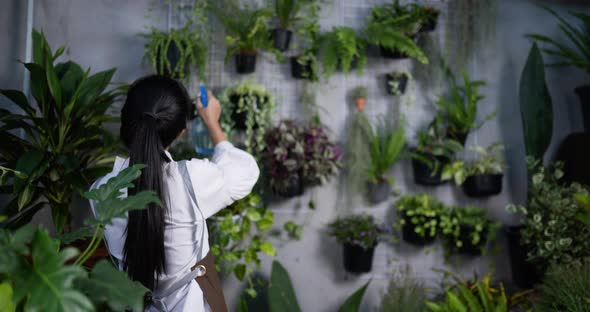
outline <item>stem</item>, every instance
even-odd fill
[[[77,265],[78,265],[84,262],[80,260],[86,257],[88,253],[95,241],[97,237],[98,232],[100,228],[100,225],[97,225],[95,229],[95,231],[92,238],[90,242],[84,251],[77,259],[74,264]]]
[[[100,235],[98,239],[97,239],[92,247],[84,258],[80,263],[81,264],[85,263],[94,253],[95,252],[102,241],[104,234],[104,230]]]

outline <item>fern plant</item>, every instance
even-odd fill
[[[395,127],[389,122],[382,118],[380,125],[373,131],[370,143],[369,157],[369,165],[368,176],[370,182],[375,183],[387,181],[389,184],[393,184],[393,180],[389,180],[385,179],[384,175],[395,163],[399,161],[405,146],[405,131],[403,125],[401,124]]]
[[[309,72],[303,73],[304,78],[314,82],[319,80],[319,66],[318,55],[320,47],[320,27],[319,22],[321,6],[322,2],[328,0],[305,0],[306,4],[304,6],[300,27],[296,30],[301,40],[304,47],[303,52],[294,57],[296,62],[300,65],[309,67]]]
[[[303,19],[298,16],[301,11],[306,3],[311,0],[275,0],[275,12],[278,23],[278,27],[281,29],[286,30],[292,27],[297,23]]]
[[[323,63],[325,76],[330,77],[339,66],[346,75],[355,64],[359,73],[361,73],[367,61],[366,56],[366,42],[357,35],[353,28],[342,26],[340,27],[334,27],[333,30],[323,35],[322,40],[321,56]]]

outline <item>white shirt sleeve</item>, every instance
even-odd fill
[[[200,208],[203,213],[205,218],[208,218],[235,201],[243,198],[249,194],[257,181],[259,176],[259,169],[255,160],[251,155],[244,151],[234,147],[230,142],[225,141],[219,143],[215,146],[214,153],[211,161],[198,159],[193,159],[187,162],[187,166],[198,202]]]

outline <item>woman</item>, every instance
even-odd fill
[[[125,196],[145,190],[155,191],[161,200],[161,205],[151,204],[146,209],[129,211],[127,219],[116,219],[105,229],[105,238],[110,253],[118,260],[120,269],[126,271],[132,280],[139,281],[153,292],[153,300],[148,300],[147,309],[151,311],[227,311],[209,250],[208,235],[205,220],[226,206],[250,193],[259,176],[259,169],[253,157],[229,143],[218,122],[221,112],[219,101],[212,94],[208,93],[209,103],[205,110],[198,101],[196,109],[209,131],[215,150],[211,161],[198,159],[175,162],[166,149],[184,132],[193,110],[191,101],[185,89],[178,81],[162,76],[148,76],[135,81],[128,92],[126,101],[122,109],[120,135],[129,152],[129,159],[117,158],[112,172],[94,183],[92,188],[96,188],[130,165],[141,163],[146,165],[141,175],[135,182],[135,187],[124,191]]]

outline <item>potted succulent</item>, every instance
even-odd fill
[[[43,34],[34,30],[32,35],[33,41],[33,61],[25,65],[31,75],[31,94],[34,100],[29,101],[26,95],[17,90],[0,90],[1,94],[21,109],[23,114],[14,114],[5,109],[0,109],[0,119],[3,124],[0,130],[0,164],[3,172],[12,172],[15,176],[6,180],[0,178],[0,193],[9,195],[1,214],[9,218],[3,222],[3,227],[17,227],[29,222],[33,215],[41,209],[48,206],[52,212],[53,222],[57,233],[69,232],[71,228],[71,209],[73,196],[80,190],[87,190],[93,181],[111,171],[114,158],[113,154],[119,147],[118,141],[104,128],[103,124],[116,119],[108,114],[108,110],[121,94],[119,89],[106,90],[115,72],[115,68],[89,75],[89,70],[84,70],[74,61],[58,62],[66,47],[62,47],[53,52]],[[24,137],[16,136],[14,131],[23,131]]]
[[[284,197],[295,197],[303,194],[304,190],[303,171],[305,156],[303,129],[298,124],[291,120],[283,120],[274,128],[268,130],[265,137],[265,149],[263,157],[265,161],[265,167],[269,175],[269,181],[271,189],[276,193]]]
[[[378,243],[379,235],[379,229],[373,217],[369,215],[353,215],[347,217],[339,218],[329,225],[329,231],[330,235],[335,237],[338,242],[343,245],[343,261],[345,270],[351,273],[365,273],[371,271],[374,251]]]
[[[399,161],[406,142],[405,135],[405,131],[402,123],[395,128],[388,120],[383,119],[380,124],[372,133],[369,149],[369,166],[368,175],[369,179],[368,184],[368,197],[370,202],[374,204],[384,201],[390,195],[392,186],[394,182],[393,176],[389,179],[384,176],[388,170]]]
[[[364,111],[366,104],[366,100],[368,96],[368,90],[366,87],[362,86],[358,86],[352,90],[352,97],[354,100],[356,108],[359,111]]]
[[[397,218],[396,227],[401,228],[402,236],[403,240],[411,244],[420,246],[429,244],[435,241],[438,231],[438,226],[440,215],[444,207],[442,203],[426,194],[419,194],[415,195],[407,195],[400,198],[394,204],[396,211]]]
[[[479,146],[472,147],[471,150],[478,154],[478,159],[471,161],[457,160],[450,164],[446,165],[443,170],[442,179],[447,180],[453,179],[457,185],[461,185],[465,194],[471,197],[485,197],[499,194],[502,190],[503,173],[506,167],[505,161],[502,155],[503,145],[499,144],[494,144],[485,149]]]
[[[557,39],[538,34],[529,34],[528,36],[547,45],[547,48],[542,49],[546,54],[558,57],[557,62],[549,64],[551,66],[575,66],[590,74],[590,54],[588,54],[590,47],[590,42],[588,39],[587,29],[590,24],[590,14],[579,12],[570,12],[570,16],[566,17],[561,16],[554,10],[546,6],[541,7],[558,19],[560,23],[559,28],[562,33]],[[590,85],[577,86],[574,90],[580,100],[585,132],[590,132]],[[568,20],[576,20],[576,26]]]
[[[388,94],[393,95],[399,95],[404,94],[407,86],[408,80],[412,78],[409,73],[405,72],[394,72],[386,74],[386,89]]]
[[[236,0],[220,1],[224,6],[217,4],[212,6],[212,10],[226,30],[225,42],[228,47],[226,54],[225,61],[227,62],[231,56],[235,56],[237,74],[246,74],[255,72],[256,68],[257,55],[260,50],[268,50],[275,53],[278,60],[281,60],[281,56],[274,47],[273,43],[268,34],[267,23],[272,16],[272,10],[247,6],[242,9]]]
[[[450,138],[459,142],[464,145],[468,135],[472,129],[476,129],[482,126],[484,122],[494,117],[496,112],[489,113],[479,125],[476,121],[478,109],[478,104],[484,97],[480,92],[479,88],[486,85],[484,81],[473,81],[466,72],[463,72],[463,86],[458,85],[453,75],[448,73],[451,89],[447,97],[440,95],[436,102],[436,105],[438,109],[438,113],[447,121],[448,125],[447,133]]]
[[[418,133],[418,145],[412,149],[412,163],[414,178],[416,184],[431,186],[439,185],[445,182],[442,178],[442,173],[443,169],[450,161],[456,152],[462,149],[462,146],[457,142],[446,137],[446,129],[440,116],[436,116],[427,128]]]
[[[430,32],[435,30],[437,25],[438,18],[440,14],[440,10],[437,9],[432,7],[421,7],[421,27],[419,31],[422,32]]]
[[[355,30],[349,27],[341,26],[339,27],[334,27],[333,30],[323,35],[321,41],[321,57],[326,76],[330,77],[337,69],[341,70],[344,74],[348,74],[350,70],[357,68],[358,73],[361,73],[367,61],[366,56],[366,42],[356,34]]]
[[[454,253],[477,256],[481,255],[489,242],[494,241],[496,230],[499,225],[491,221],[487,215],[486,211],[478,207],[470,206],[464,208],[454,207],[448,207],[441,213],[439,225],[444,244],[447,254]]]
[[[228,87],[220,94],[219,99],[223,106],[229,113],[221,115],[221,126],[230,136],[237,131],[244,131],[245,135],[244,144],[247,150],[257,156],[264,150],[264,135],[271,124],[271,115],[276,105],[274,98],[263,86],[250,81],[244,81],[236,85]]]
[[[383,57],[390,58],[401,58],[412,57],[424,64],[428,64],[428,59],[424,53],[413,40],[420,28],[420,15],[415,5],[400,5],[397,0],[392,4],[387,4],[374,7],[370,16],[366,29],[367,40],[371,44],[379,46]]]
[[[313,123],[304,128],[303,135],[304,152],[305,154],[303,168],[303,177],[305,186],[315,186],[325,184],[332,176],[336,175],[342,166],[341,162],[342,154],[341,148],[330,141],[324,129],[321,125]]]

